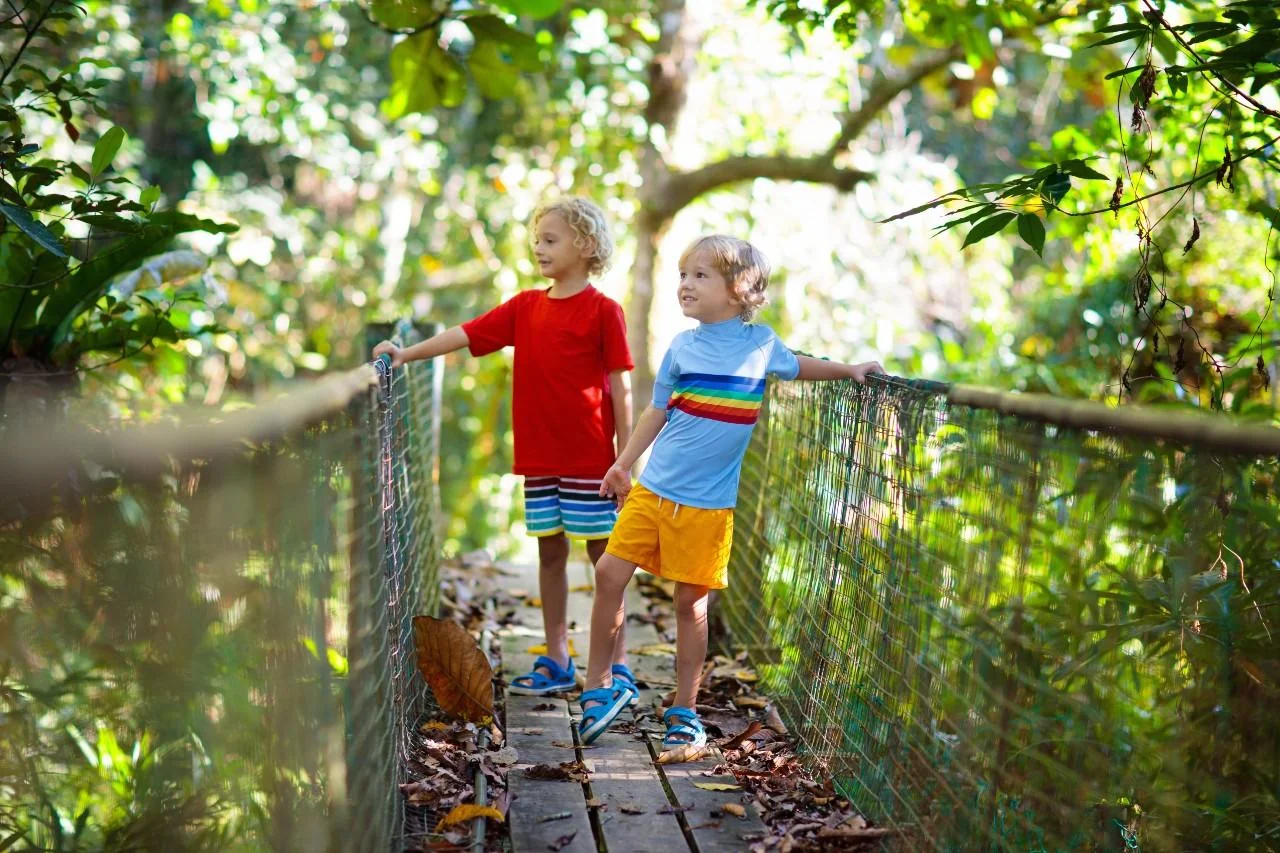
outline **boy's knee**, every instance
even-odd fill
[[[614,591],[625,588],[634,570],[633,566],[620,558],[605,552],[595,564],[595,576],[597,588],[604,590]]]
[[[705,612],[709,589],[708,587],[682,583],[677,583],[675,594],[675,608],[678,615],[689,617],[697,617]]]

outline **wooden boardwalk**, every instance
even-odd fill
[[[577,693],[567,697],[529,697],[507,694],[505,707],[507,743],[518,751],[518,762],[507,775],[511,802],[508,819],[514,853],[552,850],[623,853],[659,851],[741,851],[764,836],[764,827],[749,798],[736,787],[733,776],[711,776],[718,756],[684,764],[656,766],[663,730],[655,710],[660,697],[674,687],[673,657],[669,654],[631,654],[630,665],[640,681],[648,684],[634,713],[626,711],[595,744],[584,748],[577,740]],[[518,624],[502,631],[504,681],[528,671],[536,655],[528,649],[543,642],[540,610],[522,605],[518,611]],[[569,568],[571,591],[568,614],[580,677],[585,674],[592,593],[582,588],[590,581],[589,566],[574,562]],[[662,642],[652,626],[628,621],[628,649],[644,649]],[[557,768],[563,763],[580,761],[587,772],[573,774],[584,781],[538,778],[537,764]],[[537,567],[524,567],[510,585],[537,594]],[[628,591],[628,613],[645,613],[646,607],[633,582]],[[726,803],[744,807],[744,818],[722,810]],[[711,790],[698,786],[707,784],[732,786],[733,790]]]

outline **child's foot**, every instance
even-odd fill
[[[662,719],[668,729],[662,743],[665,749],[682,749],[686,752],[694,752],[704,749],[707,744],[707,734],[696,712],[690,708],[675,706],[665,711]]]
[[[545,656],[540,656],[535,661],[533,669],[527,674],[514,678],[509,685],[510,692],[519,695],[541,696],[571,691],[576,688],[576,672],[571,658],[567,667],[562,667],[554,660]]]
[[[583,712],[579,728],[579,733],[583,744],[590,744],[606,731],[611,723],[629,703],[633,690],[622,683],[621,679],[614,679],[612,686],[585,691],[578,700]]]
[[[622,686],[627,687],[631,692],[631,697],[628,703],[629,706],[634,706],[638,704],[639,700],[639,692],[634,674],[626,664],[613,664],[611,668],[611,673],[614,679],[615,684],[621,682]]]

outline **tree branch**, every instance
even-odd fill
[[[858,184],[875,178],[875,173],[837,167],[827,155],[800,157],[784,155],[758,156],[744,155],[724,159],[687,172],[672,171],[666,176],[665,185],[655,201],[660,220],[669,218],[703,194],[728,185],[759,178],[827,184],[846,192]]]
[[[949,50],[933,53],[910,65],[900,74],[877,81],[864,101],[857,109],[845,113],[841,118],[839,134],[828,150],[827,157],[833,158],[863,133],[869,124],[900,94],[916,86],[925,78],[964,56],[963,50],[958,45]]]

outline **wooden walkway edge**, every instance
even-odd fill
[[[717,756],[679,765],[655,765],[663,731],[655,710],[659,696],[675,686],[672,655],[632,654],[630,664],[640,681],[648,685],[634,711],[626,711],[592,746],[582,747],[577,737],[578,693],[556,697],[525,697],[506,693],[506,742],[517,750],[518,760],[507,776],[511,803],[508,819],[514,853],[553,850],[620,853],[741,851],[764,836],[765,828],[749,797],[737,789],[732,776],[712,776]],[[541,613],[536,607],[521,606],[515,624],[501,631],[504,682],[528,671],[536,655],[529,648],[543,643]],[[570,564],[569,621],[580,677],[585,674],[591,601],[589,565]],[[553,767],[580,760],[587,771],[587,782],[538,778],[537,764]],[[661,643],[652,625],[627,622],[628,648],[645,650]],[[510,584],[537,593],[537,567],[517,567]],[[646,605],[633,584],[628,591],[628,613],[644,613]],[[743,819],[722,810],[730,802],[746,808]],[[731,790],[711,790],[698,786],[707,784],[732,786]]]

